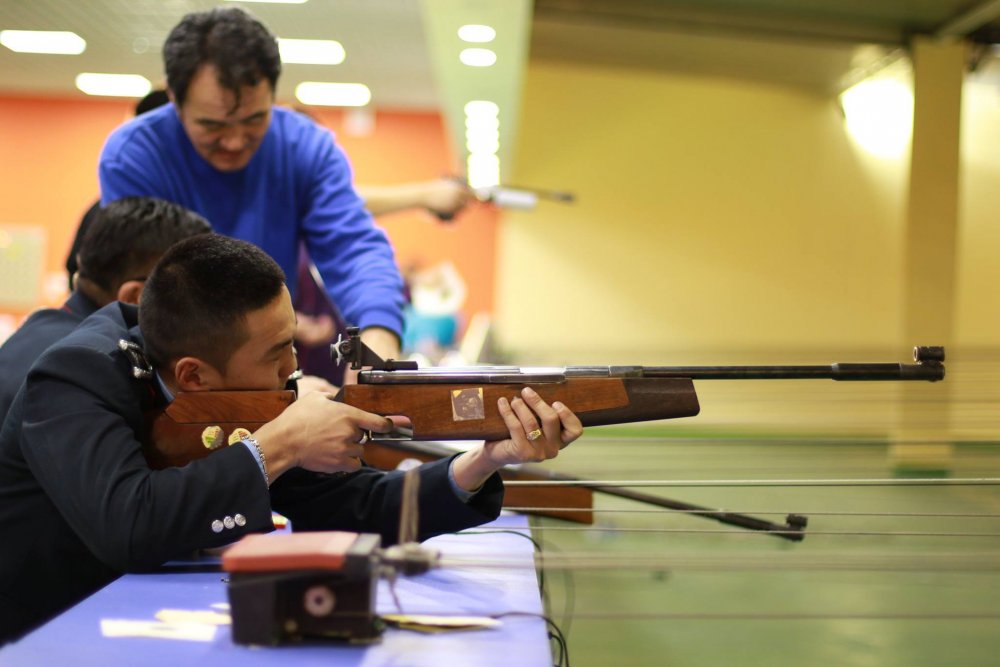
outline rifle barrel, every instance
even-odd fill
[[[938,381],[944,378],[944,366],[940,364],[862,363],[838,363],[833,365],[737,366],[574,366],[559,368],[475,367],[405,371],[362,371],[359,377],[360,384],[415,384],[419,385],[440,384],[542,384],[561,383],[568,379],[592,377],[711,380],[792,379],[829,379],[841,381]]]
[[[944,378],[944,366],[940,364],[860,363],[837,363],[830,365],[742,366],[646,367],[640,367],[641,377],[656,378],[688,378],[694,380],[724,379],[728,380],[765,379],[830,379],[838,381],[938,381]]]
[[[787,379],[829,379],[837,381],[939,381],[945,378],[944,348],[939,346],[919,346],[914,348],[914,363],[836,363],[828,365],[690,366],[582,366],[525,368],[513,366],[476,366],[460,368],[437,368],[421,370],[380,370],[362,371],[359,376],[360,384],[536,384],[559,383],[571,378],[592,377],[710,380]]]

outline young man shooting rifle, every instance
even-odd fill
[[[0,436],[0,530],[6,537],[0,551],[0,639],[11,639],[82,599],[124,572],[146,569],[195,550],[226,545],[249,533],[273,531],[272,509],[288,517],[296,530],[342,530],[379,533],[387,544],[398,536],[402,473],[383,473],[361,465],[364,431],[385,432],[393,428],[389,419],[334,401],[331,395],[316,391],[291,404],[281,415],[233,445],[184,466],[153,471],[142,454],[147,413],[159,410],[179,392],[280,389],[295,368],[294,313],[281,268],[255,245],[209,233],[180,242],[164,255],[146,282],[139,308],[116,302],[100,310],[38,360],[15,399]],[[420,539],[480,524],[498,516],[504,489],[496,470],[509,463],[549,459],[583,432],[579,420],[564,405],[549,405],[528,389],[518,397],[498,401],[510,437],[420,468]]]

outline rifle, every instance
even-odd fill
[[[518,186],[500,185],[472,188],[464,178],[454,176],[454,180],[468,188],[479,202],[492,204],[502,209],[533,210],[540,199],[565,203],[573,203],[576,197],[572,192]],[[454,219],[456,213],[434,211],[435,215],[443,222],[449,222]]]
[[[529,385],[547,402],[561,401],[577,414],[584,426],[614,424],[694,416],[700,411],[693,379],[831,379],[841,381],[941,381],[945,376],[943,347],[915,347],[913,364],[889,363],[843,363],[826,366],[697,366],[691,367],[587,366],[529,369],[506,366],[489,366],[420,370],[414,362],[381,359],[361,341],[358,328],[350,328],[330,349],[339,362],[359,371],[357,384],[344,386],[334,399],[373,413],[406,417],[412,425],[389,434],[374,434],[375,441],[366,446],[366,462],[385,455],[386,448],[399,450],[410,441],[447,440],[497,440],[510,435],[497,408],[498,398],[516,396]],[[166,409],[148,417],[149,428],[144,451],[152,468],[182,465],[213,451],[202,442],[202,433],[214,426],[229,434],[238,426],[252,431],[278,416],[295,398],[294,391],[277,391],[180,393]],[[520,488],[506,500],[512,505],[580,507],[579,515],[548,514],[590,523],[592,503],[591,489],[560,487],[537,490],[540,495],[528,499],[529,488]],[[708,512],[699,515],[746,528],[770,531],[793,540],[804,526],[804,518],[789,514],[784,525],[725,512]],[[704,508],[618,488],[611,493],[668,508],[702,512]],[[552,472],[529,468],[518,479],[552,479]]]
[[[509,366],[488,366],[418,370],[416,362],[383,360],[361,341],[357,327],[347,328],[348,337],[339,339],[331,348],[336,360],[360,371],[357,384],[344,386],[335,398],[360,409],[384,415],[407,416],[413,430],[400,436],[404,440],[496,440],[508,437],[508,430],[496,406],[499,398],[518,396],[523,388],[530,386],[547,402],[561,401],[577,414],[584,427],[696,416],[700,408],[692,380],[727,379],[830,379],[838,381],[938,381],[944,378],[944,347],[914,347],[914,363],[837,363],[826,366],[697,366],[679,367],[613,366],[576,366],[560,368],[521,368]]]

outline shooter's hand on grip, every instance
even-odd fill
[[[254,434],[265,457],[268,476],[272,482],[289,468],[297,466],[313,471],[326,473],[355,471],[360,468],[363,451],[362,443],[366,431],[381,433],[391,431],[393,423],[388,419],[333,400],[333,394],[317,391],[309,394],[294,402],[274,420],[261,427]]]
[[[471,491],[479,488],[488,477],[505,465],[528,462],[539,462],[556,457],[561,448],[579,438],[583,431],[583,427],[578,417],[562,403],[547,404],[530,388],[525,388],[519,397],[513,397],[511,401],[502,397],[498,402],[498,408],[509,430],[510,438],[486,443],[459,456],[454,462],[453,473],[456,483],[462,488]]]

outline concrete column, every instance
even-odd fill
[[[956,245],[958,226],[960,124],[962,87],[965,65],[966,45],[964,41],[917,37],[912,44],[914,79],[914,117],[905,242],[903,337],[907,345],[950,345],[953,339],[957,267]],[[895,466],[900,469],[948,470],[952,451],[949,430],[949,403],[946,379],[943,384],[927,385],[908,383],[902,386],[899,432],[890,453]]]

